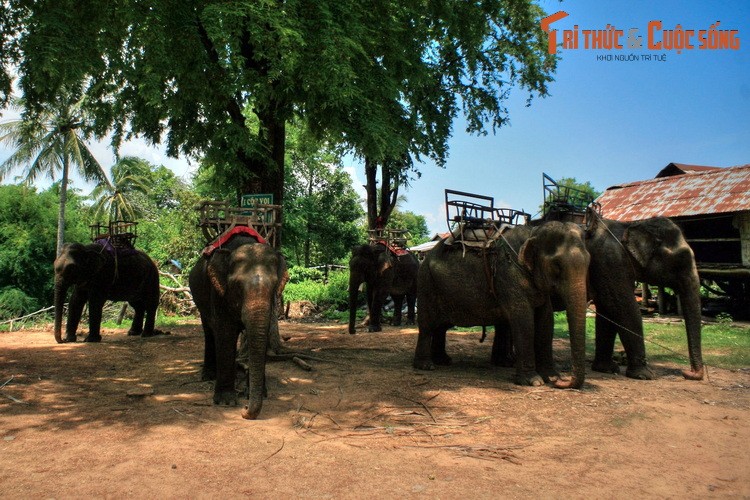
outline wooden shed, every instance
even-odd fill
[[[652,179],[613,186],[609,188],[597,199],[603,216],[610,219],[625,221],[640,220],[657,216],[669,217],[682,228],[684,235],[694,252],[702,280],[710,281],[732,297],[735,307],[745,308],[746,315],[750,313],[750,164],[724,168],[670,163]]]

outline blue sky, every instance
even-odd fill
[[[485,137],[469,136],[457,122],[450,146],[450,155],[445,169],[423,164],[420,177],[405,194],[408,199],[405,208],[427,216],[431,231],[446,231],[443,203],[445,187],[494,196],[496,205],[536,212],[542,201],[542,171],[555,178],[570,177],[590,182],[599,190],[624,182],[651,178],[670,162],[718,166],[730,166],[750,163],[750,1],[618,1],[570,0],[563,2],[543,0],[541,5],[550,14],[562,9],[570,15],[551,26],[557,29],[605,29],[608,23],[620,29],[638,28],[641,35],[645,35],[649,21],[662,20],[664,29],[673,29],[678,23],[685,29],[706,30],[718,20],[720,29],[739,29],[740,50],[713,50],[653,51],[624,49],[620,51],[564,50],[548,98],[533,100],[531,107],[525,107],[525,94],[516,89],[509,105],[511,125]],[[666,61],[597,61],[597,54],[666,54]]]
[[[580,29],[605,29],[608,23],[626,31],[636,27],[644,37],[650,20],[662,20],[664,29],[674,29],[678,23],[685,29],[706,30],[718,20],[720,29],[739,29],[740,50],[716,50],[652,51],[645,48],[604,51],[586,49],[564,50],[548,98],[533,100],[531,107],[525,107],[526,93],[515,88],[509,103],[510,125],[483,137],[467,135],[461,122],[456,123],[445,169],[429,164],[420,165],[422,176],[404,193],[408,200],[402,208],[426,216],[431,232],[446,231],[443,202],[445,188],[495,196],[495,205],[536,212],[542,201],[542,171],[555,178],[570,177],[590,182],[599,190],[619,183],[650,178],[670,162],[719,166],[729,166],[750,163],[750,0],[709,1],[573,0],[563,1],[539,0],[549,15],[561,9],[570,15],[552,25],[560,32],[577,24]],[[179,175],[188,175],[195,166],[182,159],[168,159],[161,150],[138,141],[125,145],[120,154],[140,156],[173,169]],[[346,165],[354,177],[353,185],[363,194],[363,167],[351,160]],[[112,165],[112,156],[104,143],[92,147],[104,166]],[[638,61],[625,62],[596,60],[598,55],[639,55]],[[640,60],[645,55],[666,55],[666,61]],[[0,150],[0,161],[8,155]]]

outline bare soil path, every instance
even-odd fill
[[[104,331],[102,344],[55,344],[51,329],[0,334],[0,386],[0,430],[0,498],[476,498],[750,498],[750,370],[730,371],[709,367],[710,381],[683,381],[677,365],[653,365],[659,379],[646,382],[589,372],[582,391],[521,387],[511,383],[512,370],[489,366],[490,344],[479,344],[477,333],[449,333],[448,348],[455,365],[429,373],[411,369],[416,329],[386,327],[384,333],[347,335],[345,325],[283,322],[279,327],[289,349],[303,350],[332,362],[309,361],[314,370],[306,372],[291,362],[270,362],[267,372],[269,394],[258,421],[243,421],[239,408],[213,407],[211,384],[199,381],[203,338],[198,324],[175,328],[170,335],[146,339],[127,337],[124,330]],[[568,358],[566,344],[556,340],[556,351],[563,362]]]

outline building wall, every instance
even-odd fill
[[[750,266],[750,212],[744,212],[736,214],[734,224],[739,230],[741,242],[741,252],[742,264],[745,266]]]

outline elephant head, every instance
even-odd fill
[[[682,372],[686,379],[699,380],[703,378],[704,372],[701,350],[701,316],[700,283],[693,252],[685,240],[679,227],[667,218],[659,217],[631,223],[622,236],[622,243],[629,254],[635,270],[637,280],[669,287],[675,290],[680,300],[685,321],[691,370]]]
[[[238,356],[247,361],[249,394],[248,403],[242,413],[243,418],[255,420],[261,411],[265,387],[265,361],[271,335],[279,333],[273,328],[277,318],[277,301],[287,280],[287,270],[284,258],[269,246],[260,244],[244,244],[232,250],[222,249],[215,251],[206,265],[206,272],[215,304],[212,308],[213,315],[225,315],[229,318],[219,318],[218,323],[235,321],[240,322],[246,334],[245,351]],[[227,369],[228,393],[234,394],[234,359],[229,359],[222,363],[222,357],[231,353],[217,350],[218,362]],[[216,332],[215,334],[230,339],[229,332]],[[202,315],[208,311],[201,311]]]
[[[69,287],[77,285],[84,286],[100,273],[105,264],[107,256],[102,246],[94,244],[90,245],[83,245],[79,243],[70,243],[64,245],[60,254],[54,262],[55,281],[54,294],[55,317],[54,328],[55,339],[59,343],[63,342],[62,333],[62,319],[64,305]]]
[[[570,381],[557,381],[556,386],[562,388],[578,388],[582,386],[585,376],[585,338],[587,298],[587,275],[590,258],[585,246],[583,230],[574,223],[546,222],[534,229],[519,251],[519,261],[530,273],[536,288],[546,294],[559,298],[564,305],[567,315],[570,338],[572,365],[572,377]]]
[[[358,292],[362,283],[366,283],[368,308],[372,305],[372,297],[376,288],[383,286],[389,286],[385,283],[387,271],[393,266],[385,247],[381,245],[365,245],[355,246],[352,250],[352,256],[349,263],[350,274],[349,281],[349,333],[354,335],[356,316]]]

